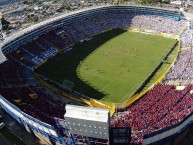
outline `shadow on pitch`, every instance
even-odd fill
[[[61,53],[57,55],[51,59],[47,61],[47,63],[43,65],[39,68],[38,67],[37,72],[44,75],[50,79],[54,79],[53,80],[58,82],[58,83],[62,84],[63,80],[68,80],[72,82],[74,82],[74,86],[73,90],[74,90],[89,97],[97,99],[101,99],[108,94],[99,91],[95,88],[90,83],[79,77],[79,74],[77,73],[77,69],[81,61],[82,61],[87,58],[86,57],[92,53],[99,47],[111,39],[126,32],[126,30],[119,29],[115,29],[110,31],[94,36],[91,40],[81,43],[75,45],[71,51],[65,53]]]

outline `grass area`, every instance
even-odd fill
[[[174,62],[174,58],[178,55],[178,51],[180,50],[178,50],[180,46],[178,45],[177,44],[176,48],[175,48],[167,59],[167,61],[166,59],[164,64],[163,62],[163,64],[153,77],[150,81],[144,88],[142,91],[146,90],[147,89],[156,81],[157,81],[158,78],[162,75],[163,75],[163,72],[164,74],[169,67],[170,69],[171,64]]]
[[[74,90],[93,98],[118,103],[124,102],[130,98],[162,60],[164,56],[168,53],[172,46],[175,44],[176,40],[162,37],[158,36],[150,35],[134,32],[125,31],[121,30],[112,30],[96,36],[89,41],[78,45],[74,46],[72,50],[67,53],[62,53],[57,55],[38,68],[36,72],[42,74],[48,78],[57,82],[62,83],[64,79],[74,82],[75,85]]]
[[[127,106],[136,100],[138,97],[135,96],[141,96],[143,94],[152,87],[152,85],[157,83],[162,80],[159,79],[163,79],[163,78],[167,73],[171,67],[174,61],[175,61],[175,57],[176,59],[179,52],[179,46],[180,48],[179,44],[178,44],[171,53],[162,65],[161,65],[159,69],[150,80],[145,86],[142,90],[142,91],[135,95],[131,98],[130,99],[129,101],[128,99],[129,102],[122,103],[116,104],[117,107],[121,107],[122,108],[123,106]]]

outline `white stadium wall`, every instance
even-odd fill
[[[81,135],[90,137],[95,138],[104,139],[109,140],[109,136],[110,118],[110,111],[105,109],[95,108],[85,107],[73,105],[67,105],[66,108],[66,114],[64,115],[65,121],[66,119],[66,124],[70,132],[73,134]]]
[[[6,62],[6,58],[3,53],[1,49],[0,50],[0,64],[4,62],[5,60]]]

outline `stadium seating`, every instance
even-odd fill
[[[144,134],[148,134],[149,133],[154,132],[165,127],[170,126],[179,122],[183,120],[189,113],[193,111],[193,95],[189,92],[191,91],[193,87],[191,86],[187,86],[182,90],[176,90],[175,86],[159,84],[149,91],[138,100],[130,106],[127,108],[120,110],[120,112],[118,111],[112,120],[112,126],[115,127],[122,127],[131,126],[133,132],[132,133],[132,142],[134,143],[141,142]]]
[[[73,20],[59,28],[46,33],[33,41],[21,46],[16,50],[8,54],[7,55],[8,60],[0,65],[0,94],[12,103],[19,107],[24,112],[42,121],[55,126],[53,117],[63,118],[65,104],[58,100],[39,84],[34,78],[31,71],[39,64],[55,55],[57,52],[62,51],[70,46],[80,42],[82,40],[96,34],[104,32],[104,31],[116,28],[124,28],[133,27],[141,29],[151,30],[157,33],[166,33],[176,35],[178,35],[187,23],[186,19],[178,21],[166,17],[147,15],[132,14],[124,11],[115,11],[111,13],[106,12],[81,19],[79,21]],[[192,86],[188,86],[183,90],[176,90],[174,86],[159,84],[149,91],[140,99],[127,108],[120,109],[112,119],[111,124],[112,127],[122,127],[131,126],[132,130],[132,144],[138,144],[142,143],[143,135],[147,134],[179,122],[188,114],[193,111],[193,95],[189,93],[193,88]],[[178,60],[170,73],[166,77],[165,82],[172,79],[186,78],[187,79],[192,78],[193,74],[192,69],[192,50],[189,48],[180,53]],[[187,38],[189,34],[188,28],[181,36],[182,46],[188,46],[191,41]]]

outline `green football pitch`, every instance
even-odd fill
[[[39,67],[36,71],[50,79],[62,84],[64,80],[68,80],[74,83],[74,90],[92,98],[102,100],[118,103],[122,103],[130,98],[142,84],[145,80],[158,65],[162,60],[165,55],[169,52],[176,42],[176,40],[162,37],[135,32],[119,30],[112,30],[95,36],[90,40],[74,46],[72,50],[65,53],[58,54]]]

